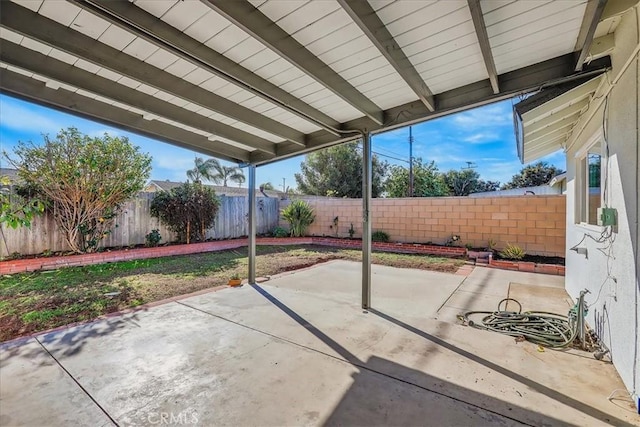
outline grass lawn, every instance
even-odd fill
[[[246,277],[248,257],[246,247],[241,249],[181,256],[129,261],[32,273],[17,274],[3,277],[0,284],[0,342],[75,322],[90,320],[104,314],[164,299],[226,284],[233,273]],[[334,259],[361,260],[360,250],[353,250],[307,245],[303,246],[258,246],[257,251],[257,271],[260,276],[266,276],[309,266]],[[400,267],[425,269],[446,272],[454,272],[463,264],[463,260],[420,255],[410,255],[386,253],[372,253],[372,263]]]

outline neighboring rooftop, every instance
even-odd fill
[[[202,184],[208,187],[214,189],[217,195],[222,196],[248,196],[248,189],[243,187],[236,187],[222,186],[207,184]],[[183,184],[183,182],[178,182],[166,180],[150,180],[145,189],[145,191],[169,191],[178,186]],[[255,190],[256,197],[265,196],[276,198],[280,198],[284,196],[284,193],[273,190],[265,190],[262,192],[258,189]]]

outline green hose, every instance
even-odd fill
[[[471,311],[464,313],[462,318],[467,325],[479,329],[487,330],[516,337],[521,337],[533,343],[552,348],[564,348],[570,345],[576,338],[578,334],[577,320],[578,312],[576,306],[569,311],[569,316],[549,312],[533,311],[521,312],[522,306],[517,300],[510,298],[505,298],[498,303],[498,311]],[[519,312],[500,310],[502,302],[512,301],[519,305]],[[484,315],[480,321],[471,320],[468,316]]]

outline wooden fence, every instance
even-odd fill
[[[112,228],[112,233],[102,243],[102,247],[123,247],[145,243],[145,236],[153,229],[158,229],[162,237],[162,242],[169,242],[175,240],[175,235],[171,232],[155,218],[150,216],[150,205],[155,193],[140,193],[137,198],[126,203],[123,211],[116,220],[116,227]],[[56,252],[69,250],[62,232],[57,228],[51,215],[42,215],[33,221],[31,228],[24,228],[13,229],[5,227],[1,227],[0,244],[0,257],[5,257],[15,252],[25,255],[39,254],[48,251]],[[224,239],[242,237],[248,234],[248,224],[247,220],[248,206],[248,199],[244,197],[234,197],[220,196],[220,209],[217,216],[214,227],[207,231],[207,238],[216,239]],[[268,232],[279,223],[279,200],[275,198],[261,198],[257,198],[257,234],[263,234]]]

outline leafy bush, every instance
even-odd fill
[[[271,233],[272,236],[277,238],[281,238],[288,237],[290,232],[283,227],[277,226],[275,227],[274,227]]]
[[[348,233],[351,239],[352,237],[353,239],[354,233],[355,235],[355,230],[352,222],[348,231]]]
[[[371,238],[373,242],[388,242],[390,241],[390,237],[388,233],[387,233],[383,231],[380,230],[373,232]]]
[[[64,234],[66,241],[74,252],[92,252],[97,250],[100,241],[108,235],[122,204],[142,190],[151,170],[151,156],[143,153],[125,137],[115,137],[105,134],[101,137],[92,137],[83,134],[74,127],[59,132],[55,139],[45,135],[43,144],[19,142],[14,149],[15,158],[11,158],[8,153],[2,152],[9,164],[16,168],[24,186],[32,190],[33,195],[50,208],[57,226]],[[40,205],[30,207],[28,212],[18,208],[19,221],[28,222],[31,212],[40,210]],[[9,216],[8,225],[16,224]]]
[[[194,241],[204,241],[207,229],[213,226],[219,207],[219,201],[213,189],[197,183],[185,183],[166,192],[160,192],[151,202],[151,215],[158,218],[178,235],[178,240],[188,244]]]
[[[160,233],[158,229],[153,229],[152,231],[145,236],[146,246],[149,247],[157,247],[159,244],[162,238]]]
[[[315,220],[315,215],[312,209],[308,203],[302,200],[294,200],[287,207],[283,209],[281,213],[283,218],[290,224],[290,234],[294,237],[299,237],[303,236],[308,228]]]
[[[519,260],[523,259],[526,254],[524,250],[518,246],[514,245],[508,243],[506,247],[499,253],[502,258],[513,260]]]

